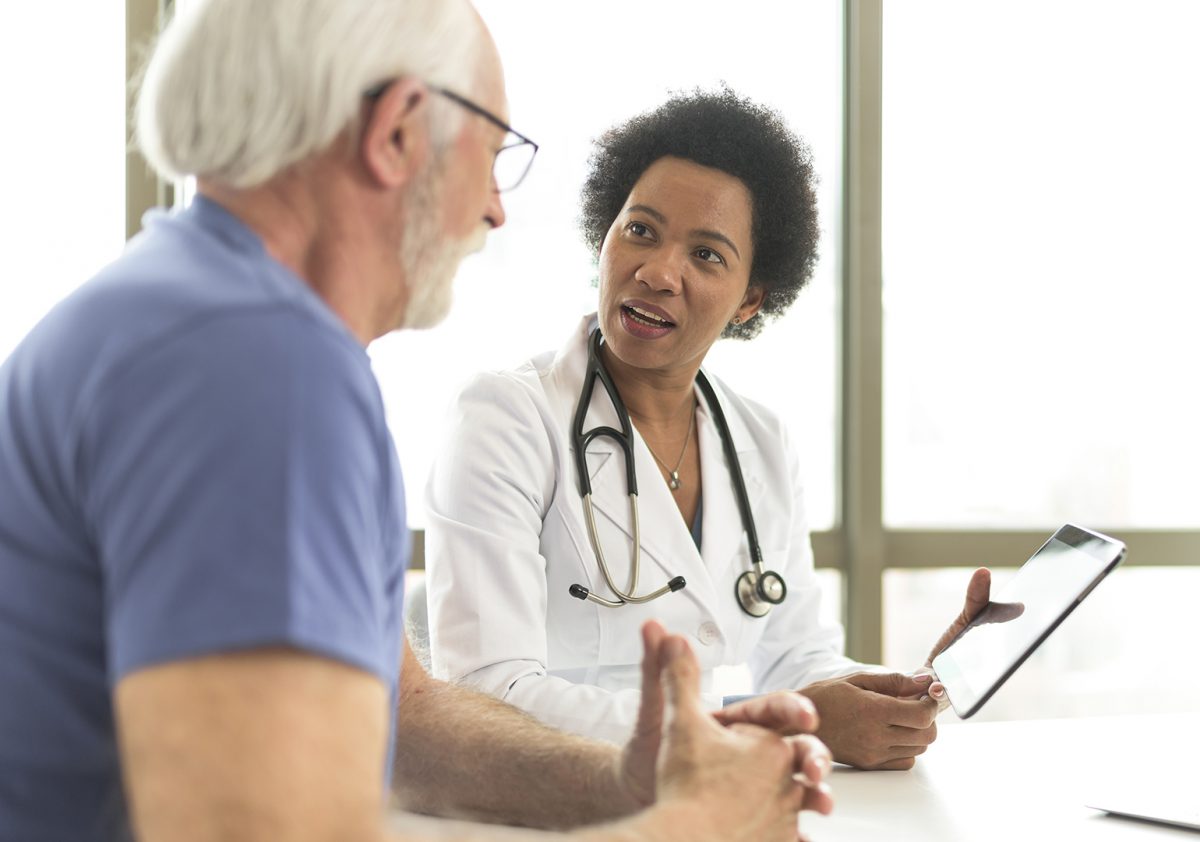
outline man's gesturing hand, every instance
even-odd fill
[[[827,813],[833,808],[829,787],[822,781],[831,765],[828,750],[812,735],[783,736],[758,725],[738,720],[725,727],[703,707],[700,697],[700,667],[684,638],[667,634],[658,623],[650,622],[643,629],[644,646],[642,706],[636,732],[625,752],[626,780],[638,781],[647,751],[658,742],[655,788],[660,806],[680,805],[676,815],[678,838],[725,840],[747,839],[796,840],[798,812],[809,809]],[[791,719],[796,712],[774,702],[740,710],[740,716]],[[803,709],[800,719],[812,716]]]

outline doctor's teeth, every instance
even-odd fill
[[[638,318],[639,320],[655,326],[666,326],[671,324],[671,323],[655,315],[634,306],[626,305],[631,314]]]

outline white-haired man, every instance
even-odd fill
[[[393,329],[435,324],[448,309],[450,281],[459,258],[505,221],[493,168],[509,143],[502,72],[492,41],[465,0],[211,0],[186,7],[160,41],[146,74],[139,104],[138,140],[159,172],[198,176],[198,197],[183,213],[154,216],[123,257],[57,307],[0,367],[0,682],[0,838],[27,840],[373,840],[385,838],[509,838],[516,831],[397,814],[385,829],[388,786],[409,811],[559,829],[609,822],[577,833],[599,839],[794,839],[800,809],[829,809],[827,750],[804,732],[816,727],[812,706],[795,696],[766,696],[712,717],[699,708],[696,663],[683,640],[647,625],[642,719],[636,737],[621,751],[550,731],[507,706],[429,679],[403,643],[400,613],[407,543],[402,482],[364,346]]]

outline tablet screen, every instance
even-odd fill
[[[945,684],[956,712],[965,717],[973,713],[1036,647],[1120,558],[1124,550],[1123,544],[1074,526],[1063,526],[1018,572],[1016,577],[992,596],[992,600],[956,641],[934,660],[934,669]]]

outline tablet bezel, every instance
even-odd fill
[[[963,681],[961,671],[951,652],[957,637],[931,662],[938,680],[946,686],[947,694],[956,714],[965,720],[977,712],[1087,596],[1125,557],[1126,547],[1124,543],[1108,536],[1073,524],[1065,524],[1046,540],[1025,564],[1037,558],[1055,540],[1104,562],[1105,566],[1043,631],[1000,675],[968,708],[961,709],[952,692],[953,685],[970,687]],[[1095,542],[1098,538],[1107,552],[1097,554]]]

